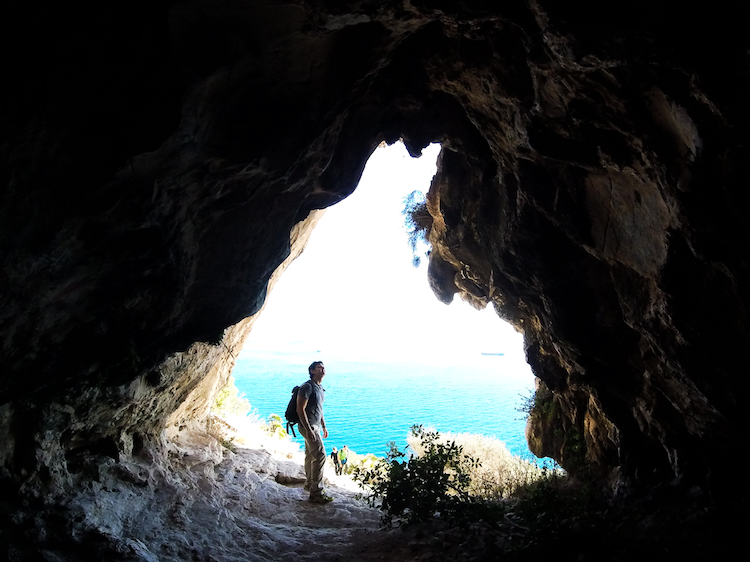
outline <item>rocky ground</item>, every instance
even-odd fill
[[[379,512],[358,497],[358,487],[349,476],[338,476],[328,469],[326,491],[336,499],[326,506],[310,503],[303,489],[302,454],[288,441],[275,439],[247,440],[240,446],[193,432],[168,444],[170,454],[161,458],[147,456],[117,461],[94,456],[76,468],[77,492],[64,507],[46,508],[45,515],[20,514],[15,518],[22,532],[10,540],[8,560],[173,562],[184,561],[236,562],[243,561],[405,561],[564,560],[703,560],[730,555],[748,516],[734,516],[696,493],[681,497],[677,488],[662,489],[622,506],[582,500],[586,490],[570,488],[559,494],[538,494],[522,502],[451,526],[439,520],[407,528],[381,529]]]
[[[127,552],[127,559],[155,562],[194,560],[218,562],[251,561],[379,561],[476,560],[489,559],[506,547],[508,538],[522,534],[523,530],[508,519],[503,525],[478,523],[468,527],[454,528],[437,522],[406,528],[383,529],[380,524],[380,511],[367,505],[360,497],[358,485],[348,475],[336,476],[331,467],[327,467],[326,491],[335,498],[331,504],[323,505],[310,503],[304,489],[303,454],[278,447],[273,441],[224,451],[220,464],[198,463],[182,474],[170,476],[180,480],[179,484],[158,490],[148,518],[135,518],[128,533],[140,538],[126,540],[119,550]]]
[[[180,505],[173,515],[175,527],[157,541],[159,560],[184,560],[195,554],[199,560],[227,560],[288,561],[321,560],[323,552],[328,560],[346,559],[355,551],[362,560],[380,560],[377,545],[386,538],[378,531],[379,513],[356,498],[356,493],[344,478],[333,478],[337,483],[330,481],[327,490],[336,500],[329,505],[310,504],[302,487],[304,477],[298,460],[283,460],[264,449],[237,449],[235,453],[227,454],[224,462],[214,467],[212,474],[202,474],[197,480],[199,493],[192,502]]]
[[[326,506],[308,502],[308,494],[304,490],[303,456],[287,447],[274,447],[259,442],[229,449],[207,438],[198,438],[194,434],[190,443],[170,444],[169,459],[142,458],[117,462],[91,458],[88,466],[81,467],[77,495],[67,505],[62,516],[67,522],[64,529],[49,525],[49,521],[27,522],[44,546],[33,556],[28,552],[10,550],[10,557],[17,560],[130,560],[130,561],[158,562],[196,560],[196,561],[233,562],[236,561],[376,560],[414,560],[414,550],[423,544],[405,541],[406,536],[399,530],[380,530],[380,512],[359,499],[356,485],[349,476],[337,476],[328,470],[326,491],[336,499]],[[79,545],[71,547],[70,537]],[[195,447],[204,439],[203,448]]]

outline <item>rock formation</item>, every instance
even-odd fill
[[[542,383],[544,397],[528,431],[536,451],[552,454],[569,469],[635,486],[673,483],[722,496],[731,470],[725,451],[744,451],[746,440],[739,424],[745,381],[742,352],[750,347],[747,192],[749,68],[746,2],[721,0],[708,6],[660,1],[618,3],[535,0],[291,1],[133,2],[87,7],[38,0],[5,6],[3,19],[16,41],[4,50],[6,87],[2,112],[2,202],[0,206],[0,360],[4,370],[0,391],[0,481],[8,501],[6,529],[46,506],[61,505],[81,479],[95,479],[97,465],[165,454],[168,438],[203,421],[206,401],[232,363],[239,323],[261,310],[270,278],[315,220],[315,213],[352,193],[366,161],[377,144],[402,139],[414,156],[431,141],[443,143],[438,172],[427,199],[432,223],[431,284],[441,301],[459,295],[478,307],[490,305],[525,334],[528,359]]]

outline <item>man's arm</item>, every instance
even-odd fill
[[[313,441],[315,441],[320,437],[312,429],[305,410],[309,399],[298,393],[297,398],[297,413],[300,420],[300,424]],[[327,429],[323,431],[327,434]]]
[[[321,423],[323,431],[323,438],[326,439],[328,438],[328,432],[326,424],[324,417],[321,418]]]

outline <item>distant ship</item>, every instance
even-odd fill
[[[503,356],[504,354],[505,353],[495,352],[481,352],[481,355],[486,356]]]

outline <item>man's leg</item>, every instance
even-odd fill
[[[300,432],[303,436],[305,445],[305,458],[304,462],[305,474],[306,477],[304,487],[305,491],[309,491],[311,486],[311,472],[312,474],[311,464],[312,454],[311,449],[308,444],[308,438],[304,434],[300,425]]]
[[[310,442],[311,448],[311,455],[310,464],[311,468],[310,485],[310,497],[322,496],[323,492],[323,481],[325,461],[327,457],[322,437]],[[319,435],[319,426],[313,426],[313,430]]]
[[[306,482],[309,486],[310,498],[319,498],[324,495],[322,480],[323,480],[323,469],[327,458],[324,445],[322,439],[319,434],[319,426],[312,426],[313,431],[318,435],[318,439],[312,440],[302,427],[299,427],[305,441],[305,460]]]

